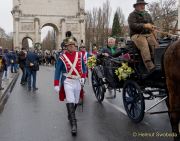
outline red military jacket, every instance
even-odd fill
[[[76,79],[85,78],[86,76],[86,70],[83,58],[81,52],[74,52],[72,53],[66,52],[62,54],[61,54],[57,62],[56,66],[54,82],[54,86],[59,86],[59,80],[61,75],[61,87],[59,95],[60,101],[63,101],[65,97],[65,94],[63,86],[64,81],[66,78],[67,77],[72,79]]]
[[[82,58],[82,53],[78,52],[73,52],[72,54],[68,52],[64,53],[64,54],[60,56],[60,58],[64,64],[66,69],[66,73],[64,73],[65,76],[71,78],[83,78],[86,76],[82,75],[85,73],[83,73],[82,62],[83,61]]]

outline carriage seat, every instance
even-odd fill
[[[155,48],[154,55],[153,60],[154,58],[154,63],[156,67],[156,70],[161,70],[161,60],[166,48],[168,44],[167,40],[166,42],[161,43],[159,46],[159,48]],[[134,58],[136,61],[140,59],[141,61],[142,59],[142,57],[141,57],[139,49],[137,48],[133,41],[130,42],[129,40],[128,45],[128,50],[132,53],[135,58]]]
[[[136,72],[143,78],[148,79],[146,78],[152,79],[156,79],[156,78],[158,79],[160,75],[161,77],[162,72],[161,74],[162,66],[162,58],[164,53],[166,49],[169,44],[169,42],[165,41],[167,42],[161,42],[159,46],[159,48],[155,48],[154,55],[153,57],[152,55],[152,59],[156,67],[155,68],[155,72],[154,70],[153,74],[149,74],[144,64],[139,50],[136,46],[133,41],[132,41],[128,43],[127,47],[130,52],[132,55],[131,59],[132,58],[136,62],[135,64]],[[159,75],[157,75],[158,73]]]

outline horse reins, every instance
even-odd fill
[[[162,31],[155,29],[154,31],[158,33],[159,33],[170,36],[180,36],[180,34],[174,34],[167,32]]]

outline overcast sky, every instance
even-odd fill
[[[13,30],[13,26],[12,21],[13,21],[11,13],[12,7],[12,0],[0,0],[0,28],[1,26],[4,30],[5,28],[6,33],[12,32]],[[112,12],[114,12],[115,11],[117,7],[121,7],[126,19],[127,19],[128,15],[133,9],[133,4],[137,1],[135,0],[110,0],[110,3],[112,8]],[[93,9],[93,7],[98,7],[102,6],[103,2],[107,1],[105,0],[85,0],[86,2],[85,6],[87,11]],[[158,1],[160,0],[146,0],[146,2]]]

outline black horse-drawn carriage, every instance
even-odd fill
[[[119,55],[123,53],[129,53],[131,57],[129,60],[125,59],[121,57],[107,57],[97,58],[97,63],[92,72],[92,84],[93,90],[98,101],[101,102],[103,101],[106,90],[110,88],[117,90],[122,90],[122,95],[124,106],[128,116],[132,121],[136,122],[140,122],[143,118],[144,114],[163,101],[167,99],[166,86],[164,74],[162,67],[162,58],[167,46],[174,40],[170,39],[171,40],[159,40],[160,47],[155,49],[155,53],[153,58],[156,69],[153,73],[149,74],[146,69],[143,62],[139,51],[131,41],[124,50]],[[127,62],[128,64],[134,71],[126,80],[119,80],[115,74],[115,70],[121,66],[122,62]],[[159,101],[146,110],[145,109],[145,100],[151,100],[158,97],[162,98]]]

